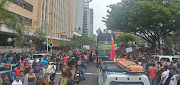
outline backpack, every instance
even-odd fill
[[[28,62],[29,61],[25,61],[24,65],[26,68],[26,65]]]
[[[169,76],[166,80],[164,84],[165,85],[169,85],[169,84],[171,80],[171,77],[174,75],[170,72],[169,71]]]
[[[62,78],[60,81],[60,85],[67,85],[68,80],[66,79],[68,78]]]

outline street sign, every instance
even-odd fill
[[[52,48],[53,46],[53,42],[52,44],[51,42],[49,47]]]

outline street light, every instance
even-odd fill
[[[44,47],[44,52],[45,50],[46,42],[44,41],[43,43]]]
[[[9,47],[9,56],[10,54],[10,45],[12,41],[12,38],[9,37],[7,40]]]
[[[31,44],[34,42],[31,40],[29,40],[30,48],[30,56],[31,54]]]

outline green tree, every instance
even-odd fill
[[[139,42],[140,40],[141,39],[137,36],[127,33],[122,33],[124,34],[120,34],[116,39],[117,42],[121,42],[125,43],[125,46],[128,46],[128,42],[131,42],[129,41],[134,42]]]
[[[23,51],[24,46],[25,47],[27,48],[27,46],[31,45],[29,44],[29,40],[32,40],[37,42],[41,42],[42,44],[43,40],[44,42],[46,38],[46,34],[39,28],[35,28],[31,26],[26,27],[28,26],[24,27],[25,28],[21,30],[23,30],[23,34],[20,35],[18,34],[17,33],[17,37],[12,40],[15,41],[15,46],[17,47],[21,47]],[[35,30],[35,32],[32,32],[28,29]]]
[[[97,43],[95,42],[97,41],[92,38],[90,38],[86,36],[72,36],[74,37],[70,38],[69,37],[70,41],[63,41],[65,42],[61,43],[60,48],[64,49],[65,50],[66,50],[74,48],[79,48],[83,46],[84,45],[94,45],[92,44]]]
[[[36,29],[36,33],[35,31],[33,35],[34,38],[39,40],[43,42],[44,40],[45,42],[46,37],[46,33],[45,33],[40,29]]]
[[[180,14],[177,13],[180,11],[180,0],[138,0],[129,2],[124,1],[122,5],[110,5],[111,11],[108,11],[107,19],[105,20],[104,20],[108,29],[113,30],[118,30],[136,35],[142,38],[151,44],[152,44],[153,48],[155,48],[157,40],[160,44],[160,38],[169,34],[170,32],[175,31],[180,28]]]
[[[163,39],[166,47],[171,48],[174,44],[174,46],[178,47],[179,43],[180,44],[179,40],[180,42],[180,29],[164,37]]]

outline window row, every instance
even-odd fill
[[[25,1],[23,0],[12,0],[13,3],[31,12],[33,12],[33,6]]]

